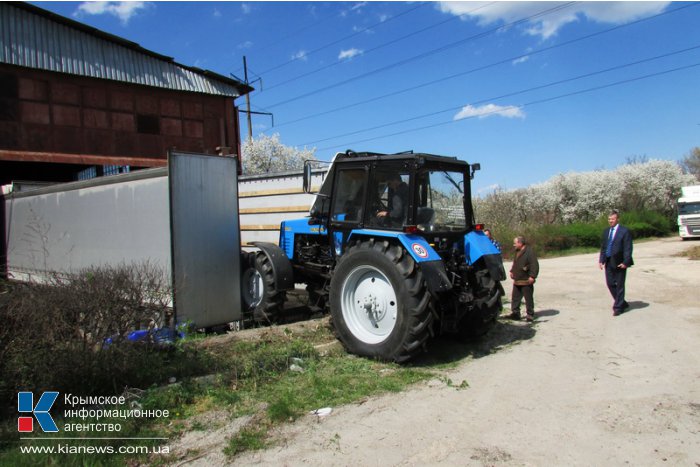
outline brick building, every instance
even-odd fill
[[[16,180],[51,181],[69,181],[97,175],[166,165],[167,149],[208,153],[240,153],[238,111],[233,100],[253,90],[244,83],[207,71],[179,64],[172,59],[145,49],[132,42],[25,3],[0,2],[0,185]]]

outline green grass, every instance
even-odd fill
[[[251,427],[246,427],[241,430],[229,440],[228,446],[224,448],[224,452],[227,456],[232,457],[242,452],[260,450],[266,448],[269,444],[267,440],[270,424],[259,424]]]
[[[196,352],[205,354],[207,360],[216,373],[208,376],[186,378],[173,384],[148,388],[138,401],[144,410],[168,410],[170,415],[167,419],[61,420],[55,417],[60,428],[67,422],[82,423],[122,423],[121,437],[163,437],[173,440],[184,432],[204,429],[198,417],[214,411],[224,411],[229,419],[247,415],[253,418],[229,440],[225,452],[229,456],[270,446],[269,432],[273,427],[296,419],[313,410],[324,407],[334,407],[358,401],[377,394],[401,391],[410,385],[435,376],[434,370],[379,362],[351,356],[340,350],[322,358],[313,345],[330,342],[335,339],[327,325],[305,330],[276,333],[264,331],[256,340],[207,345],[207,340],[200,340]],[[72,466],[95,465],[113,466],[134,463],[158,464],[174,461],[166,456],[126,455],[59,455],[21,454],[18,446],[31,444],[20,441],[16,429],[16,420],[8,420],[2,425],[4,444],[0,445],[0,465],[65,465]],[[291,362],[304,370],[300,372],[288,370]],[[95,433],[78,433],[74,436],[94,436]],[[182,346],[181,352],[188,352],[189,346]]]

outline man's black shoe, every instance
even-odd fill
[[[513,312],[512,314],[506,315],[506,319],[515,320],[520,320],[521,318],[521,317],[520,313]]]

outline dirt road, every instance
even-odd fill
[[[277,433],[284,441],[270,450],[245,454],[235,459],[235,465],[401,466],[406,465],[655,465],[700,466],[700,262],[673,255],[696,244],[674,238],[635,244],[635,267],[628,272],[628,299],[633,309],[618,317],[612,317],[611,301],[594,254],[543,260],[535,294],[538,319],[534,325],[501,321],[491,336],[488,354],[466,360],[447,374],[454,384],[437,379],[403,393],[374,398],[362,404],[334,408],[332,415],[322,419],[309,415]],[[462,381],[469,383],[467,388],[457,388]]]

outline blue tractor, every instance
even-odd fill
[[[475,224],[469,183],[479,166],[451,157],[409,152],[394,154],[347,152],[335,155],[308,217],[281,222],[279,245],[260,242],[254,244],[261,250],[249,256],[244,272],[244,298],[256,320],[275,322],[283,312],[286,292],[299,283],[306,284],[311,307],[330,313],[336,335],[348,351],[358,355],[399,362],[406,361],[425,349],[430,337],[447,333],[473,337],[484,334],[493,326],[502,307],[504,269],[500,252],[482,231],[483,226]],[[310,192],[311,164],[306,163],[304,173],[304,190]]]

